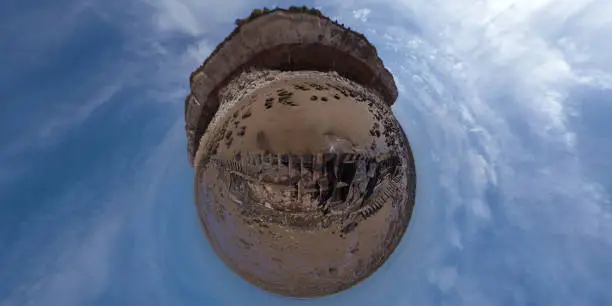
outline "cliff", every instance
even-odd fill
[[[303,7],[292,7],[288,9],[254,10],[249,17],[243,20],[236,20],[237,27],[211,54],[198,69],[191,74],[190,81],[191,92],[185,100],[185,114],[189,159],[192,166],[199,141],[219,106],[218,95],[219,90],[240,73],[252,69],[275,69],[285,71],[305,70],[328,71],[332,70],[374,91],[389,105],[393,104],[397,97],[397,90],[392,75],[384,66],[377,54],[376,48],[361,34],[344,27],[322,15],[320,11]]]

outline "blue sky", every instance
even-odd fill
[[[604,0],[564,1],[545,0],[451,1],[391,0],[311,1],[307,3],[363,33],[376,45],[383,60],[396,77],[400,94],[394,109],[412,144],[418,173],[417,202],[409,230],[391,259],[370,279],[348,291],[326,298],[300,302],[263,293],[230,272],[214,255],[199,228],[193,204],[193,171],[188,165],[183,117],[183,102],[189,74],[232,29],[234,19],[248,15],[253,8],[282,3],[230,0],[219,2],[188,0],[71,1],[60,0],[29,3],[10,1],[0,4],[0,163],[0,305],[401,305],[610,305],[612,276],[612,124],[609,118],[612,111],[612,2]]]

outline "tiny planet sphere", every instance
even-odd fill
[[[397,96],[397,90],[392,76],[382,63],[375,49],[362,35],[332,21],[314,9],[292,7],[288,9],[255,10],[248,19],[236,21],[237,27],[191,76],[191,90],[185,102],[189,161],[195,169],[194,189],[197,212],[203,229],[214,250],[228,267],[250,283],[275,294],[294,297],[317,297],[336,293],[349,288],[370,276],[389,258],[407,229],[414,204],[416,184],[415,166],[408,139],[390,109]]]

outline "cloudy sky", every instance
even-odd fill
[[[401,94],[393,110],[406,131],[414,151],[419,179],[415,212],[408,231],[394,255],[374,276],[352,289],[331,297],[307,301],[289,300],[260,291],[230,272],[213,253],[198,227],[193,202],[193,171],[188,165],[182,106],[190,73],[233,28],[234,19],[246,16],[255,7],[291,4],[287,3],[239,0],[214,1],[206,0],[42,0],[35,4],[4,0],[0,6],[0,147],[0,305],[419,305],[612,305],[612,68],[612,1],[604,0],[339,0],[298,3],[319,7],[328,15],[364,33],[376,45],[383,60],[396,77]]]

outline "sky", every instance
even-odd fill
[[[342,0],[295,2],[180,0],[41,0],[35,4],[8,0],[0,4],[0,240],[0,306],[27,305],[485,305],[612,305],[612,130],[612,0]],[[199,227],[193,200],[193,170],[188,163],[183,113],[189,75],[233,28],[234,19],[247,16],[253,8],[295,5],[317,6],[327,15],[365,34],[396,78],[400,96],[393,108],[409,139],[415,156],[418,179],[416,206],[407,233],[390,259],[371,277],[351,289],[329,297],[310,300],[287,299],[261,291],[232,273],[214,254]]]

